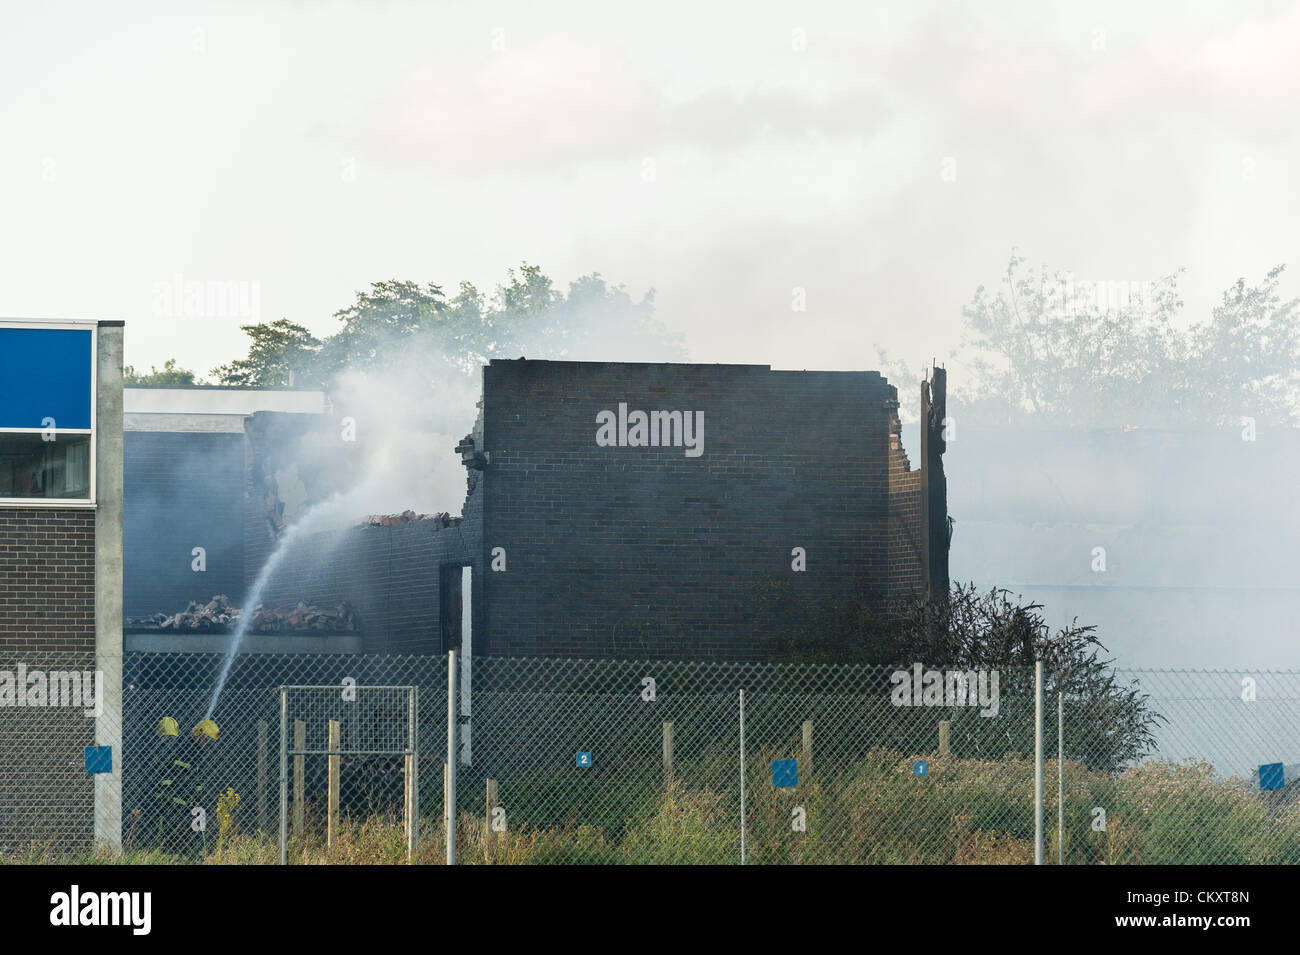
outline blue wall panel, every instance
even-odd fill
[[[42,419],[53,418],[57,429],[87,429],[91,427],[92,389],[92,331],[88,329],[65,329],[0,327],[0,428],[43,428]]]

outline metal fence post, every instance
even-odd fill
[[[256,801],[258,832],[263,833],[268,832],[267,799],[266,788],[268,772],[268,761],[267,757],[268,741],[268,725],[266,720],[259,720],[257,724],[256,761],[256,784],[257,788]]]
[[[447,722],[446,777],[444,805],[444,817],[446,837],[446,865],[455,865],[455,825],[456,767],[458,755],[456,751],[456,654],[453,649],[448,655],[448,699]]]
[[[1041,660],[1035,662],[1035,733],[1034,756],[1034,781],[1035,865],[1042,865],[1043,861],[1043,664]]]
[[[418,841],[419,807],[419,736],[418,705],[419,685],[412,685],[410,697],[410,733],[409,744],[411,749],[410,764],[410,806],[408,812],[410,823],[408,835],[408,861],[413,861]]]
[[[739,693],[740,766],[740,830],[741,864],[746,865],[746,828],[745,744],[744,692],[742,688]]]
[[[1058,865],[1063,865],[1063,775],[1064,771],[1063,750],[1063,692],[1058,690]]]
[[[288,767],[287,708],[287,688],[281,685],[280,692],[279,778],[279,865],[285,865],[287,852],[288,805]]]

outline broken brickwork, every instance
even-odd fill
[[[753,617],[754,594],[776,582],[808,602],[839,601],[862,590],[883,597],[923,596],[936,563],[926,552],[925,502],[936,503],[936,486],[925,489],[923,470],[911,470],[897,437],[897,390],[876,372],[775,371],[766,366],[549,362],[493,361],[484,371],[483,435],[484,543],[486,554],[481,643],[494,655],[751,657],[775,636]],[[690,441],[639,444],[637,411],[681,411],[683,422],[702,421],[702,446],[694,456]],[[797,547],[806,555],[806,570],[795,569]],[[505,567],[493,570],[495,551]]]

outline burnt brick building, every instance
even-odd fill
[[[469,478],[460,519],[357,528],[331,535],[281,568],[268,591],[273,600],[331,603],[346,598],[361,612],[367,650],[438,653],[457,646],[471,633],[473,654],[538,656],[670,656],[745,659],[759,655],[789,621],[764,617],[757,609],[766,588],[776,588],[809,606],[866,594],[895,599],[946,591],[949,529],[942,464],[943,370],[922,386],[921,466],[913,467],[901,444],[897,389],[876,372],[783,371],[767,366],[518,361],[485,365],[478,421],[458,447]],[[466,618],[461,593],[472,593]]]
[[[889,597],[921,595],[935,585],[926,540],[928,523],[947,524],[943,497],[928,498],[925,469],[912,470],[899,441],[897,390],[876,372],[779,371],[766,366],[518,361],[494,361],[484,369],[482,424],[473,442],[480,455],[485,573],[475,631],[484,635],[475,649],[502,655],[598,655],[639,654],[750,656],[778,622],[755,618],[755,595],[764,587],[783,583],[807,601],[833,601],[862,590]],[[613,426],[602,436],[598,420]]]

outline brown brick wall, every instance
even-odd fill
[[[93,652],[95,643],[95,513],[93,509],[0,507],[0,650],[44,651],[48,650]]]
[[[921,595],[924,578],[923,558],[922,475],[921,470],[910,470],[908,458],[901,448],[896,445],[891,449],[889,471],[889,515],[888,560],[883,590],[893,598],[903,598]]]

